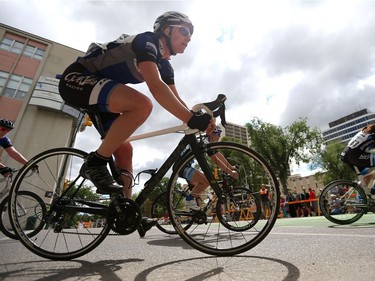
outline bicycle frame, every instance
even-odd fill
[[[176,132],[185,131],[185,135],[170,155],[157,171],[151,175],[151,178],[144,184],[144,188],[137,197],[135,201],[138,205],[142,205],[149,196],[154,189],[177,160],[181,157],[181,153],[185,150],[187,145],[190,145],[192,151],[211,185],[217,194],[221,194],[221,192],[217,185],[216,181],[213,176],[209,168],[208,164],[202,154],[204,148],[200,146],[200,144],[195,135],[195,133],[199,131],[190,129],[185,124],[183,125],[169,128],[148,133],[141,135],[136,136],[129,138],[129,141],[133,141]]]

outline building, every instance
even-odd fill
[[[362,128],[371,123],[375,123],[375,113],[371,113],[367,108],[362,110],[358,111],[338,119],[329,123],[329,129],[323,131],[323,136],[326,143],[338,140],[342,142],[347,142]]]
[[[309,187],[315,190],[316,194],[319,194],[322,189],[324,188],[324,184],[320,181],[316,179],[314,175],[307,176],[303,176],[303,178],[300,174],[296,174],[289,177],[287,182],[288,188],[292,193],[298,193],[296,194],[302,193],[303,189],[304,190],[308,191]]]
[[[223,136],[229,137],[239,141],[243,144],[247,146],[249,145],[249,140],[247,128],[246,126],[242,126],[227,122],[227,124],[225,128],[223,128]]]
[[[65,104],[58,93],[58,79],[55,78],[57,74],[61,74],[64,69],[79,56],[81,56],[83,52],[6,25],[0,24],[0,119],[4,118],[15,122],[15,129],[8,134],[15,146],[27,159],[47,149],[54,147],[72,146],[82,116],[79,111]],[[1,161],[10,166],[18,167],[19,165],[5,153],[0,152]]]

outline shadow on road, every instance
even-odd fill
[[[136,274],[134,281],[157,280],[184,280],[188,281],[215,280],[280,280],[291,281],[298,280],[300,276],[300,272],[298,268],[292,264],[279,259],[266,257],[252,256],[216,257],[209,256],[185,259],[180,259],[170,262],[162,263],[146,269]],[[124,274],[117,274],[122,270],[132,268],[131,264],[145,261],[142,259],[123,259],[121,260],[104,260],[96,262],[92,262],[80,260],[75,260],[63,262],[48,261],[44,260],[20,263],[4,264],[8,271],[0,273],[0,280],[5,280],[9,279],[16,280],[28,280],[51,280],[55,281],[70,280],[100,280],[121,281]]]
[[[190,281],[213,280],[282,280],[289,281],[298,280],[300,276],[300,272],[298,268],[292,264],[279,259],[266,257],[252,256],[216,257],[211,256],[209,257],[204,257],[184,259],[179,259],[175,261],[157,265],[147,269],[139,273],[133,281],[154,280],[157,276],[158,280],[183,280]]]
[[[17,267],[17,270],[9,270],[0,274],[0,280],[5,280],[9,278],[17,279],[17,275],[22,281],[26,275],[29,280],[51,280],[55,281],[66,280],[70,278],[80,280],[86,279],[90,281],[90,277],[96,277],[101,276],[101,280],[121,281],[123,280],[116,275],[116,271],[121,270],[123,266],[127,266],[131,263],[143,262],[143,259],[124,259],[122,260],[103,260],[96,262],[91,262],[79,260],[75,260],[64,262],[48,261],[44,260],[40,261],[36,261],[13,264],[8,264],[2,265],[10,268]],[[43,262],[43,266],[39,265]]]

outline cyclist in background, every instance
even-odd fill
[[[349,165],[350,167],[357,166],[363,176],[365,182],[367,186],[375,177],[375,173],[368,173],[368,167],[375,167],[375,154],[370,151],[375,149],[375,124],[370,124],[363,128],[350,140],[345,148],[341,154],[341,160]],[[375,185],[371,189],[371,194],[375,196]]]
[[[185,179],[192,188],[191,193],[185,198],[185,202],[186,208],[193,210],[200,210],[200,204],[202,200],[202,197],[209,185],[208,181],[204,174],[200,171],[195,169],[192,165],[192,163],[188,163],[185,167],[180,173],[180,176]],[[208,150],[207,153],[214,162],[218,165],[221,170],[236,179],[239,177],[238,173],[235,166],[231,165],[221,153],[213,150]],[[216,126],[213,119],[212,119],[206,130],[206,136],[208,142],[216,142],[220,139],[221,131]],[[191,149],[188,146],[181,156],[186,154]]]
[[[149,98],[127,84],[146,83],[152,95],[159,104],[177,118],[186,123],[191,128],[205,131],[212,117],[208,114],[194,115],[180,97],[174,82],[174,72],[170,60],[172,56],[183,53],[191,40],[194,28],[192,23],[186,15],[173,11],[162,14],[156,20],[153,27],[153,32],[146,32],[134,35],[128,35],[124,34],[114,41],[102,44],[93,42],[84,56],[79,58],[65,70],[60,80],[59,87],[60,95],[68,104],[85,109],[89,112],[96,113],[100,119],[91,118],[95,126],[102,135],[102,142],[96,151],[90,153],[81,168],[80,175],[92,181],[97,188],[97,192],[103,194],[114,193],[123,191],[126,197],[130,198],[132,193],[132,176],[122,176],[123,186],[118,186],[114,181],[107,168],[109,158],[114,155],[117,166],[122,170],[132,174],[132,145],[126,141],[148,118],[152,110],[152,104]]]
[[[27,161],[25,157],[19,152],[15,149],[11,141],[7,135],[13,128],[14,130],[14,123],[10,121],[5,119],[1,119],[0,122],[0,145],[11,158],[23,165],[27,163]],[[0,162],[0,172],[4,177],[8,176],[8,175],[11,170],[11,169]]]

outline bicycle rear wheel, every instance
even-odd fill
[[[350,224],[360,219],[367,211],[367,198],[364,190],[355,182],[347,180],[338,180],[328,184],[321,193],[319,203],[322,214],[331,222],[342,225]]]
[[[163,192],[157,196],[153,202],[151,209],[152,214],[152,218],[156,218],[157,222],[156,227],[163,232],[169,234],[177,234],[177,232],[171,222],[169,218],[168,207],[168,202],[167,198],[168,196],[167,192]],[[175,200],[182,200],[183,198],[181,192]],[[192,224],[187,224],[184,226],[185,230],[189,228]]]
[[[270,232],[278,216],[279,211],[280,193],[278,184],[275,175],[268,164],[258,153],[247,147],[236,143],[224,142],[207,144],[209,149],[221,153],[232,165],[236,165],[240,176],[237,180],[224,180],[224,177],[229,177],[222,171],[216,180],[222,192],[218,193],[209,187],[212,197],[209,203],[215,206],[212,212],[212,208],[195,211],[186,212],[185,202],[175,194],[181,194],[182,186],[185,180],[179,177],[180,171],[190,162],[195,169],[201,169],[192,152],[188,154],[177,164],[168,184],[168,209],[171,221],[178,233],[189,245],[198,250],[208,254],[220,256],[229,256],[242,253],[258,245]],[[271,207],[269,213],[261,215],[259,196],[259,190],[262,184],[267,184],[269,192]],[[209,156],[204,154],[214,176],[214,170],[218,168]],[[190,229],[184,229],[187,223],[191,224]]]
[[[30,237],[34,236],[37,233],[43,228],[44,224],[43,218],[47,211],[44,203],[42,199],[36,194],[32,192],[28,191],[20,191],[19,194],[17,204],[18,212],[20,216],[19,219],[20,223],[25,230],[27,230],[27,235]],[[4,234],[10,238],[14,239],[18,239],[17,235],[13,229],[10,219],[8,209],[8,196],[0,204],[1,215],[0,224],[0,229]]]
[[[87,153],[73,148],[56,148],[41,153],[34,157],[18,172],[9,195],[10,218],[13,228],[23,245],[31,251],[44,258],[55,260],[67,260],[79,257],[91,251],[103,241],[110,230],[110,226],[106,224],[107,214],[107,207],[100,203],[104,200],[92,191],[95,185],[79,176],[79,171]],[[36,232],[36,225],[26,227],[23,216],[17,202],[21,199],[26,190],[33,192],[42,198],[46,211],[41,219],[45,226]],[[37,164],[40,173],[34,173],[29,177],[30,173]],[[34,231],[34,235],[29,235],[30,231]],[[68,190],[62,197],[64,189]]]

